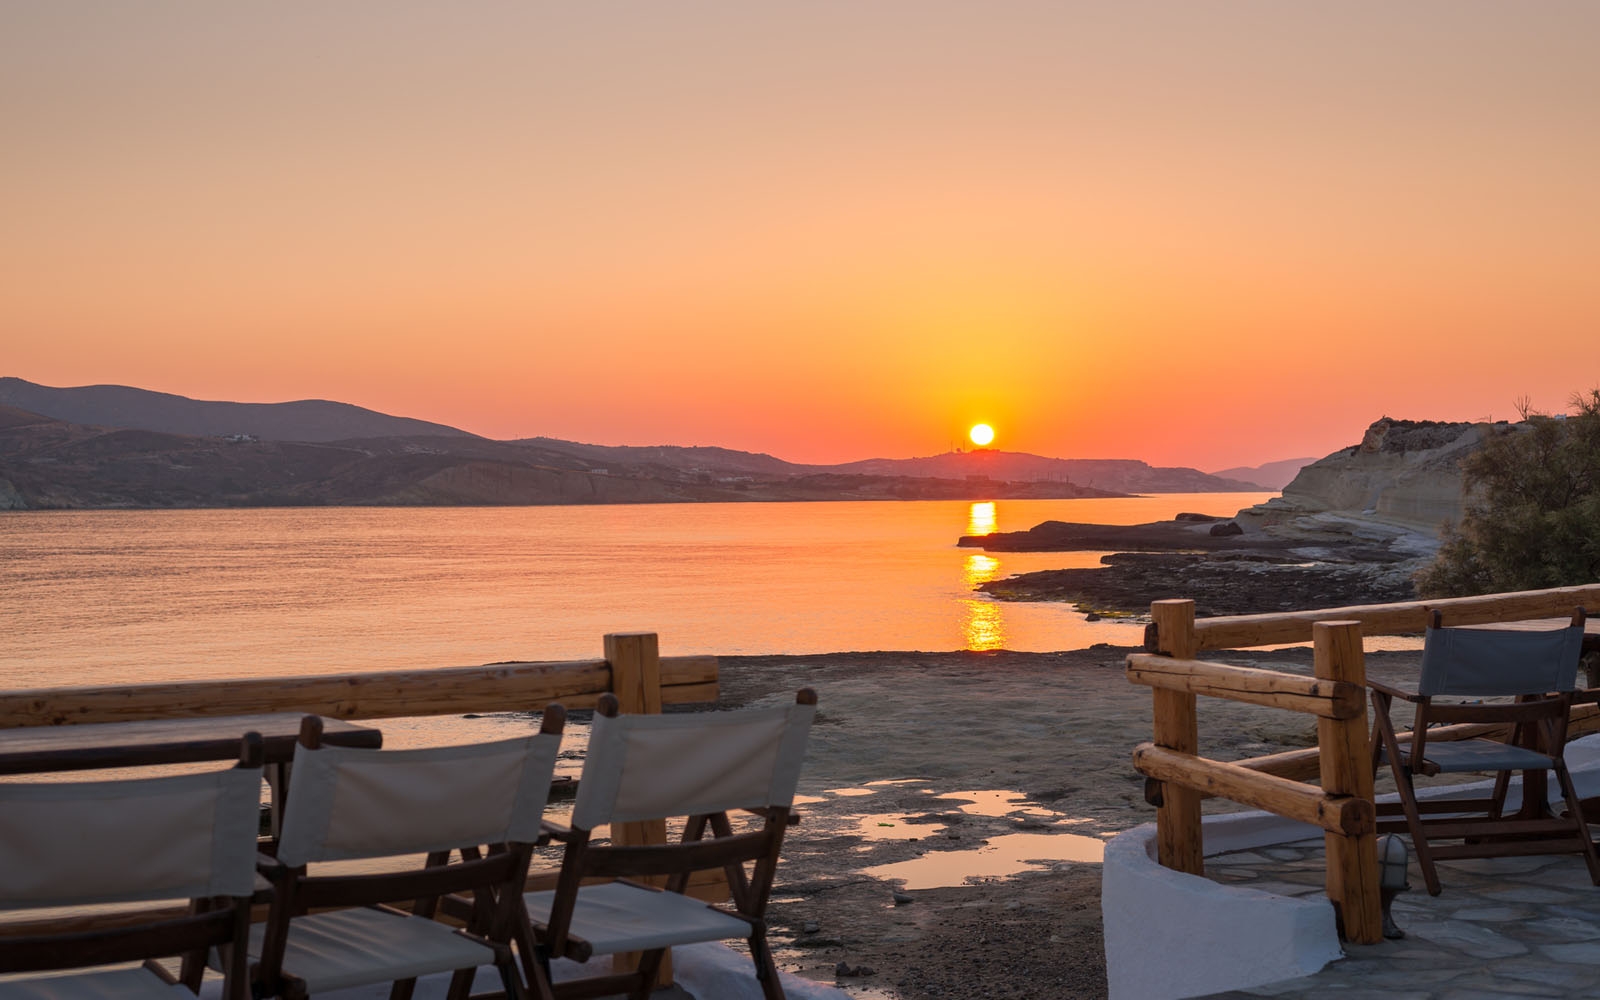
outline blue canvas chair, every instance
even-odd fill
[[[1427,631],[1417,691],[1409,692],[1369,681],[1375,716],[1374,763],[1389,762],[1405,821],[1379,822],[1379,828],[1408,830],[1430,895],[1441,892],[1435,860],[1570,852],[1584,855],[1593,882],[1600,886],[1600,865],[1563,754],[1584,633],[1584,610],[1579,608],[1567,628],[1537,631],[1445,627],[1437,610]],[[1495,782],[1488,797],[1418,799],[1414,786],[1417,777],[1460,772],[1495,773]],[[1432,724],[1492,724],[1510,732],[1508,738],[1429,739]],[[1415,705],[1412,735],[1399,740],[1389,715],[1395,697]],[[1542,794],[1545,771],[1554,771],[1567,807],[1565,816],[1550,816]],[[1504,807],[1512,773],[1524,772],[1523,802],[1516,815],[1506,816]]]
[[[263,744],[252,732],[242,739],[240,765],[231,769],[166,777],[85,782],[0,784],[0,904],[9,910],[179,900],[189,903],[187,915],[146,908],[88,928],[67,916],[33,921],[23,932],[0,936],[0,972],[21,974],[0,976],[0,1000],[173,1000],[198,993],[206,951],[220,949],[224,1000],[245,1000],[249,996],[244,947],[234,947],[248,932],[251,901],[259,886],[255,868],[261,789]],[[182,984],[158,960],[185,958]]]

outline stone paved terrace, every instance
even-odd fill
[[[1209,1000],[1490,1000],[1494,998],[1600,998],[1600,887],[1592,886],[1582,858],[1576,855],[1439,861],[1442,895],[1429,898],[1414,860],[1410,871],[1413,889],[1396,897],[1392,913],[1407,938],[1369,946],[1345,946],[1347,956],[1311,976],[1248,989],[1214,994]],[[1206,874],[1215,880],[1295,897],[1323,894],[1324,862],[1322,841],[1318,840],[1219,855],[1206,860]]]

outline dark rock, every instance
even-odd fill
[[[1242,535],[1244,533],[1242,528],[1234,521],[1230,520],[1222,523],[1213,524],[1209,531],[1210,536],[1217,537],[1222,537]]]

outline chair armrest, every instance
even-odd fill
[[[1600,704],[1600,688],[1585,688],[1569,692],[1571,703],[1575,705],[1582,704]]]
[[[1422,700],[1422,696],[1415,692],[1408,692],[1377,681],[1367,680],[1367,686],[1384,694],[1417,704]]]

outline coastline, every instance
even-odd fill
[[[802,822],[788,836],[770,914],[773,944],[784,969],[840,987],[862,1000],[920,997],[1103,997],[1106,992],[1099,896],[1100,864],[1047,857],[1034,871],[987,876],[936,888],[902,890],[870,868],[934,856],[958,872],[987,856],[972,852],[1009,834],[1104,837],[1155,818],[1128,758],[1134,745],[1150,738],[1150,692],[1127,682],[1122,661],[1135,647],[1099,647],[1064,652],[883,652],[721,657],[722,706],[775,702],[802,685],[818,690],[819,710],[802,776]],[[1315,723],[1287,712],[1207,699],[1200,713],[1201,746],[1206,755],[1233,760],[1312,744]],[[1220,661],[1310,673],[1309,648],[1207,654]],[[1398,679],[1414,669],[1417,653],[1375,651],[1366,657],[1372,677]],[[972,812],[973,791],[1011,792],[1016,801],[985,816]],[[1206,811],[1232,811],[1230,803],[1211,801]]]

